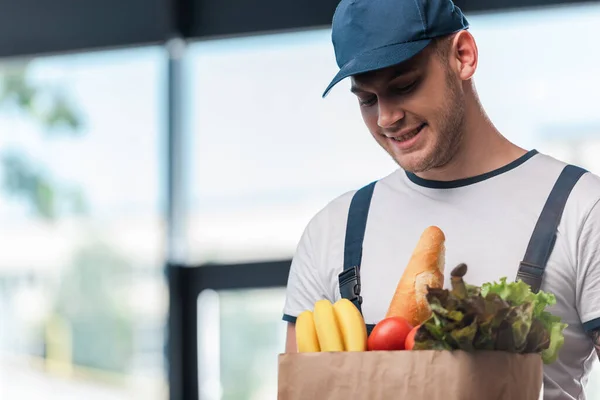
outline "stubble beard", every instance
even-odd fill
[[[438,131],[432,148],[427,150],[425,154],[419,159],[403,163],[402,160],[395,160],[400,167],[409,172],[416,173],[424,172],[433,169],[442,168],[451,162],[459,151],[464,135],[464,127],[465,111],[464,100],[461,93],[455,85],[448,78],[447,85],[448,90],[446,95],[444,96],[447,100],[438,113],[440,117],[438,125]]]

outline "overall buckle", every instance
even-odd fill
[[[360,296],[361,291],[360,274],[359,266],[355,266],[341,272],[338,276],[341,297],[348,299],[353,302],[358,302],[358,304],[362,304],[362,296]]]

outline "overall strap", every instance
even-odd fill
[[[539,217],[531,237],[522,262],[520,264],[516,280],[521,280],[530,285],[533,292],[536,293],[540,290],[545,267],[554,247],[557,229],[561,219],[566,202],[573,188],[581,176],[588,171],[572,165],[567,165],[562,171],[546,201],[545,205]]]
[[[370,205],[371,200],[376,182],[376,180],[358,190],[353,197],[349,209],[345,237],[344,260],[343,270],[338,277],[341,297],[346,298],[353,302],[358,309],[362,313],[361,305],[362,303],[360,277],[360,268],[362,256],[362,248]]]

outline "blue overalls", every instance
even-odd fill
[[[520,264],[516,279],[522,280],[531,286],[532,291],[536,293],[540,290],[545,267],[555,243],[557,229],[567,200],[573,188],[581,176],[588,171],[578,167],[568,164],[560,174],[547,199],[532,234],[523,259]],[[363,242],[369,209],[373,192],[377,181],[375,181],[358,190],[354,195],[349,208],[345,240],[343,271],[338,276],[339,286],[341,297],[351,300],[362,313],[361,303],[362,305],[360,272]],[[369,335],[375,326],[367,323],[367,331]]]

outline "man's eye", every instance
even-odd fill
[[[376,97],[374,96],[371,97],[365,98],[359,98],[359,104],[362,106],[370,106],[376,103]]]
[[[407,85],[402,86],[395,88],[395,91],[400,94],[405,94],[409,92],[416,86],[417,82],[418,81],[415,81]]]

